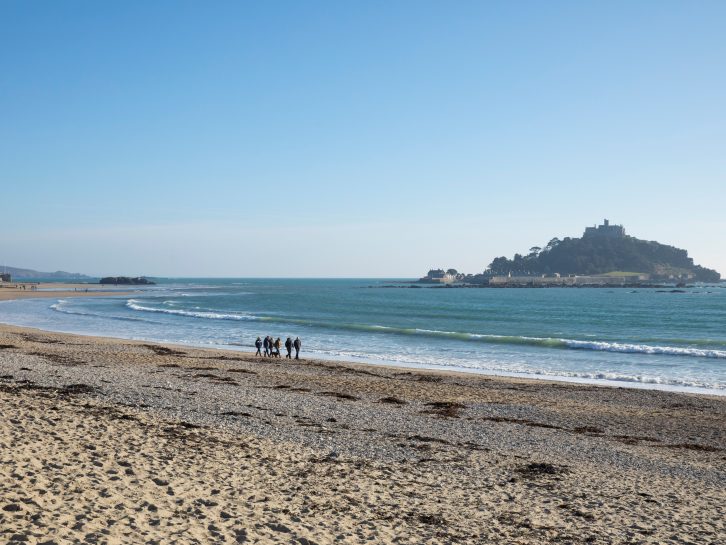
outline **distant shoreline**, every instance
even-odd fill
[[[407,289],[412,288],[441,289],[517,289],[526,288],[547,289],[574,288],[578,289],[585,288],[595,288],[600,289],[604,288],[653,289],[661,289],[673,292],[678,292],[684,289],[690,289],[700,287],[707,287],[712,285],[712,283],[705,283],[701,285],[689,284],[677,288],[675,283],[620,284],[584,284],[570,285],[566,284],[548,285],[526,284],[517,283],[496,285],[484,284],[448,284],[432,282],[411,281],[413,282],[397,281],[390,284],[402,284],[398,285],[367,286],[370,288],[388,288]],[[721,281],[720,284],[725,284],[725,281]],[[725,286],[712,286],[722,288]]]
[[[18,282],[0,283],[0,301],[23,299],[48,298],[81,297],[91,297],[114,296],[127,293],[133,293],[138,290],[116,290],[112,291],[99,289],[93,290],[92,287],[101,287],[97,284],[63,283],[64,282],[52,283]],[[37,288],[32,291],[31,286]],[[26,286],[24,290],[21,286]]]

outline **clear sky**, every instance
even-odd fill
[[[433,266],[480,273],[494,256],[521,253],[554,237],[574,236],[606,217],[636,236],[686,248],[697,262],[726,274],[726,5],[723,1],[504,2],[384,1],[347,2],[1,1],[0,11],[0,261],[13,266],[89,273],[179,276],[420,276]]]

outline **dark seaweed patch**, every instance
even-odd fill
[[[683,449],[698,451],[707,452],[719,452],[723,450],[723,449],[706,445],[695,444],[691,443],[682,443],[680,444],[676,444],[662,445],[663,447]]]
[[[421,412],[425,414],[433,414],[443,418],[458,418],[462,409],[466,408],[466,406],[457,402],[432,402],[425,405],[430,408]]]
[[[66,386],[65,386],[58,389],[59,392],[69,395],[94,394],[98,392],[98,388],[85,384],[71,384]]]
[[[495,422],[501,422],[518,424],[532,427],[536,427],[548,429],[557,429],[561,430],[566,428],[550,424],[542,423],[537,422],[526,419],[522,419],[503,417],[494,417],[482,417],[480,419]]]
[[[409,440],[427,443],[450,444],[448,441],[432,437],[426,436],[417,435],[413,435],[408,437]]]
[[[581,427],[577,427],[572,430],[576,433],[583,434],[602,434],[605,432],[602,428],[591,426],[583,426]]]
[[[30,334],[23,333],[19,335],[27,341],[39,343],[44,344],[65,344],[60,340],[44,338],[39,336]]]
[[[208,359],[212,359],[226,361],[231,361],[246,362],[247,360],[243,358],[239,357],[235,357],[227,356],[221,355],[223,356],[218,356]]]
[[[339,399],[355,401],[360,399],[358,397],[348,394],[344,393],[332,392],[321,392],[316,395],[334,397]]]
[[[515,471],[524,477],[529,478],[535,478],[543,476],[567,474],[570,470],[565,466],[559,466],[547,463],[528,463],[530,464],[523,465],[516,468]]]
[[[381,403],[399,405],[403,405],[407,403],[406,401],[397,398],[392,396],[388,396],[390,397],[385,397],[380,399],[378,402]]]
[[[186,354],[185,352],[168,348],[163,346],[149,344],[145,344],[141,345],[158,355],[169,356],[185,356]]]
[[[198,378],[205,378],[209,379],[213,382],[219,383],[234,384],[238,384],[233,378],[229,377],[223,377],[218,375],[207,373],[200,373],[192,376]]]
[[[225,416],[246,417],[252,417],[251,413],[246,412],[232,411],[228,411],[221,413],[221,414]]]
[[[53,354],[38,352],[32,352],[29,354],[41,357],[49,361],[62,365],[71,367],[85,365],[86,363],[85,361],[74,358],[70,356],[59,354]]]

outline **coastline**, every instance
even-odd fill
[[[449,365],[439,365],[428,363],[399,362],[394,359],[358,357],[354,358],[327,354],[316,354],[310,357],[323,361],[347,364],[415,370],[425,370],[444,373],[459,373],[489,377],[503,377],[509,379],[558,382],[569,384],[578,384],[609,388],[624,388],[689,393],[700,395],[726,396],[726,390],[703,386],[644,379],[637,381],[629,377],[623,378],[616,376],[587,376],[580,374],[561,374],[541,372],[524,372]],[[0,289],[0,302],[10,300],[38,298],[51,298],[68,299],[78,297],[121,297],[144,292],[132,287],[125,287],[111,291],[106,290],[90,291],[71,291],[71,289],[85,290],[90,284],[71,284],[47,283],[39,285],[43,291],[27,291],[6,288]],[[145,340],[149,342],[175,343],[165,338],[113,335],[75,328],[58,329],[41,326],[39,330],[58,333],[124,340]],[[254,347],[241,344],[217,344],[213,349],[228,351],[237,354],[251,355]],[[206,349],[211,347],[205,344],[182,342],[177,345],[181,347]],[[35,327],[30,324],[19,324],[18,327]]]
[[[0,301],[24,299],[63,297],[105,297],[137,292],[132,287],[127,290],[111,290],[105,289],[99,284],[65,283],[44,283],[22,282],[13,282],[11,283],[0,283]],[[12,286],[26,286],[26,289],[15,287],[9,287]],[[29,286],[35,286],[37,290],[31,290]]]
[[[595,386],[310,360],[260,360],[243,353],[46,332],[11,326],[0,326],[0,405],[5,416],[0,425],[1,448],[0,495],[11,510],[0,511],[2,536],[23,535],[30,541],[83,539],[90,534],[107,543],[140,543],[153,539],[181,543],[226,539],[231,542],[362,543],[372,540],[406,543],[572,542],[608,543],[629,538],[656,542],[684,538],[708,543],[726,531],[720,512],[726,483],[726,400],[713,396]]]

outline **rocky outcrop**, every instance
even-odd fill
[[[118,277],[105,277],[100,280],[100,284],[127,285],[153,285],[156,283],[143,277],[130,277],[120,276]]]

